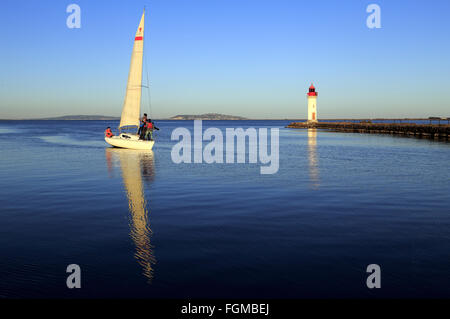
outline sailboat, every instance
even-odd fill
[[[137,131],[140,124],[140,109],[142,85],[143,52],[144,46],[144,24],[145,10],[144,10],[137,30],[135,36],[129,71],[126,93],[119,126],[119,135],[110,137],[105,137],[105,141],[109,144],[115,147],[144,150],[151,150],[155,141],[140,140]],[[130,133],[124,130],[132,130]]]

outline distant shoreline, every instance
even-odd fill
[[[346,121],[346,122],[351,121],[355,122],[364,121],[431,121],[427,118],[388,118],[372,119],[368,118],[366,119],[327,119],[319,120],[320,122],[339,121],[341,122]],[[0,119],[0,121],[120,121],[120,118],[104,119],[62,119],[32,118],[30,119]],[[197,120],[210,121],[280,121],[303,122],[307,122],[307,119],[296,119],[292,118],[284,119],[274,118],[260,119],[246,118],[248,119],[234,120],[223,120],[201,119]],[[152,121],[193,121],[194,119],[179,120],[179,119],[166,118],[156,119],[156,118]],[[442,118],[443,123],[448,120]],[[431,120],[435,122],[439,120]]]
[[[304,121],[301,119],[251,119],[243,117],[230,115],[226,115],[214,113],[207,113],[209,114],[193,115],[177,115],[169,118],[165,118],[153,119],[154,120],[188,121],[197,120],[209,120],[213,121],[228,120],[236,121],[257,120],[273,120],[300,121]],[[107,116],[101,115],[70,115],[66,116],[53,117],[39,118],[10,119],[0,119],[0,121],[119,121],[120,117]]]
[[[207,114],[189,115],[177,115],[169,118],[159,119],[157,120],[248,120],[247,118],[238,116],[231,115],[227,115],[216,113],[205,113]],[[54,120],[58,121],[77,120],[95,120],[116,121],[120,120],[120,117],[100,115],[64,115],[66,116],[50,117],[41,118],[15,119],[0,119],[1,120]]]
[[[242,119],[189,119],[181,119],[163,118],[159,119],[155,118],[154,121],[191,121],[195,120],[212,121],[306,121],[306,119],[275,119],[277,118],[269,119],[254,119],[250,118]],[[0,119],[0,121],[120,121],[120,118],[102,119],[68,119],[46,118],[33,118],[29,119]]]
[[[41,118],[35,118],[13,119],[0,119],[0,120],[7,121],[26,121],[31,120],[29,121],[36,120],[57,121],[66,121],[87,120],[120,120],[120,117],[107,116],[99,115],[68,115],[66,116],[53,117]]]
[[[209,114],[193,115],[178,115],[168,118],[152,119],[156,121],[190,121],[194,120],[215,121],[281,121],[302,122],[306,122],[308,119],[294,118],[267,118],[261,119],[247,118],[236,116],[213,113],[207,113]],[[40,118],[9,119],[0,119],[0,121],[119,121],[120,117],[97,115],[69,115],[65,116]],[[437,118],[355,118],[351,119],[347,118],[319,119],[320,122],[340,121],[345,122],[356,122],[379,121],[397,121],[401,123],[403,121],[448,121],[448,118],[441,118],[435,117]]]

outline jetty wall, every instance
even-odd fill
[[[402,123],[364,123],[342,122],[320,122],[316,123],[304,122],[293,122],[286,126],[288,128],[307,128],[326,129],[334,131],[343,132],[365,133],[386,134],[393,134],[428,138],[445,139],[449,140],[450,130],[450,125],[446,124],[439,125],[437,124],[424,124]]]

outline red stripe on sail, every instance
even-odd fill
[[[143,37],[141,36],[137,36],[139,37],[135,37],[135,41],[142,40],[143,40]]]

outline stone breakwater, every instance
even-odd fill
[[[381,134],[387,134],[411,136],[440,139],[449,139],[450,131],[450,125],[446,124],[423,124],[401,123],[362,123],[340,122],[320,122],[316,123],[302,122],[293,122],[286,126],[288,128],[307,128],[326,129],[339,132],[368,133]]]

